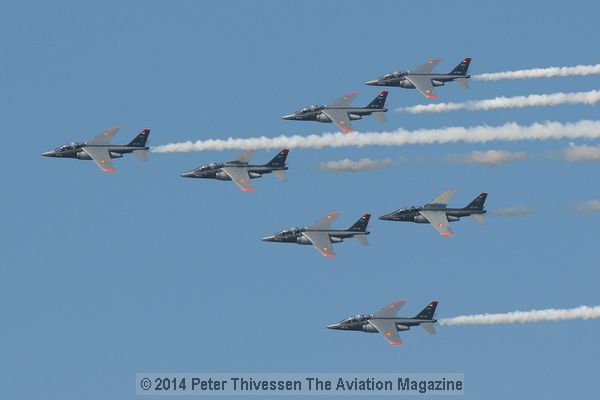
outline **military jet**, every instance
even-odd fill
[[[461,217],[471,216],[480,224],[485,224],[483,216],[487,211],[483,209],[487,197],[487,193],[482,193],[464,208],[447,208],[447,204],[452,198],[456,191],[454,190],[449,190],[435,198],[432,202],[421,207],[412,207],[400,209],[389,214],[384,215],[378,218],[384,220],[423,223],[430,223],[442,236],[454,236],[452,229],[448,225],[449,222],[459,221]]]
[[[432,335],[436,333],[434,325],[437,320],[433,318],[438,302],[433,301],[415,316],[411,318],[403,317],[397,317],[396,314],[406,302],[405,300],[399,300],[385,307],[375,314],[367,315],[358,315],[347,318],[338,323],[326,326],[330,329],[341,330],[359,331],[371,333],[380,333],[391,345],[402,345],[398,331],[407,331],[413,326],[422,326],[428,333]]]
[[[416,89],[428,99],[435,99],[438,97],[433,87],[442,86],[447,82],[455,81],[460,84],[463,88],[468,89],[468,83],[467,79],[471,77],[467,74],[471,58],[464,58],[453,70],[448,73],[433,73],[433,69],[442,60],[440,58],[430,60],[419,66],[413,71],[407,71],[405,72],[397,71],[386,74],[377,79],[366,82],[367,85],[378,86],[393,86],[411,89]]]
[[[250,181],[252,179],[260,178],[264,174],[273,173],[279,181],[286,181],[287,177],[284,171],[288,169],[286,165],[286,160],[289,150],[284,148],[270,161],[266,164],[262,165],[252,165],[248,163],[255,154],[254,150],[243,153],[234,160],[223,163],[212,163],[181,174],[182,177],[193,178],[215,179],[227,181],[232,180],[243,192],[255,192]]]
[[[109,145],[111,139],[115,136],[119,129],[117,126],[106,130],[89,142],[70,143],[59,147],[53,150],[42,153],[42,156],[48,157],[65,158],[73,158],[81,160],[92,160],[105,172],[115,172],[116,170],[111,159],[116,158],[121,158],[124,154],[133,153],[142,161],[147,161],[147,150],[150,148],[145,146],[151,129],[143,129],[131,142],[126,145]]]
[[[385,104],[388,92],[383,90],[371,103],[364,107],[349,107],[350,103],[358,96],[357,92],[350,93],[340,98],[328,105],[314,105],[303,108],[292,114],[281,117],[286,120],[313,121],[328,123],[335,123],[340,130],[344,132],[352,132],[354,128],[351,123],[352,120],[358,120],[367,115],[372,115],[381,122],[385,122],[384,112],[388,111]]]
[[[365,214],[354,224],[349,228],[345,230],[336,230],[330,229],[331,224],[341,215],[339,212],[332,212],[307,227],[302,228],[294,227],[280,232],[273,235],[262,238],[263,241],[285,243],[294,243],[304,245],[313,245],[323,256],[330,257],[335,257],[336,254],[332,247],[332,243],[341,243],[344,239],[355,237],[362,246],[368,246],[368,241],[366,235],[371,233],[366,230],[371,214]]]

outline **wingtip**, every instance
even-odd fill
[[[242,191],[250,193],[256,192],[256,190],[254,189],[247,188],[243,188]]]
[[[437,99],[438,97],[439,96],[426,95],[425,97],[428,99]]]
[[[447,237],[451,237],[455,236],[454,234],[446,233],[441,232],[440,235]]]
[[[346,133],[352,132],[354,130],[349,129],[341,128],[342,131]]]
[[[117,172],[116,171],[116,169],[109,169],[101,168],[104,172],[111,173]]]
[[[323,253],[323,256],[326,257],[330,258],[334,258],[337,256],[334,254]]]
[[[463,60],[463,61],[468,62],[470,62],[472,59],[473,58],[467,57],[466,56]]]
[[[394,341],[391,340],[387,342],[391,345],[403,346],[402,345],[403,343],[402,342]]]

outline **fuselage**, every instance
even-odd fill
[[[368,321],[375,319],[373,315],[358,315],[356,316],[349,317],[335,324],[328,325],[327,328],[339,330],[360,331],[370,333],[376,333],[380,332]],[[435,319],[425,319],[409,318],[395,317],[393,318],[375,318],[378,320],[392,320],[398,332],[399,331],[407,331],[413,326],[418,326],[423,323],[434,323],[438,321]]]
[[[226,173],[221,170],[225,167],[232,168],[242,168],[247,169],[249,177],[252,179],[260,178],[263,174],[267,174],[279,170],[288,170],[287,166],[254,165],[241,162],[234,162],[220,163],[212,163],[181,174],[182,177],[210,179],[227,180],[232,180]]]
[[[281,117],[286,120],[314,121],[326,123],[330,123],[333,121],[322,111],[326,109],[333,110],[340,110],[348,113],[349,119],[352,120],[358,120],[367,115],[370,115],[375,112],[388,112],[387,108],[350,107],[339,107],[320,105],[316,105],[312,106],[306,107],[292,114]]]
[[[420,214],[420,211],[428,210],[445,211],[448,221],[449,222],[454,222],[460,220],[460,218],[476,214],[485,214],[487,210],[476,210],[461,208],[456,208],[424,207],[416,207],[403,208],[382,216],[378,219],[384,220],[423,223],[430,223],[427,219]]]
[[[119,158],[126,154],[131,153],[137,150],[148,150],[150,147],[140,146],[116,145],[89,145],[84,142],[79,143],[72,143],[61,146],[53,150],[42,153],[42,156],[62,158],[71,158],[83,160],[91,160],[91,157],[82,149],[87,148],[107,148],[111,158]]]
[[[309,230],[305,228],[294,227],[280,232],[273,235],[262,238],[263,241],[286,243],[293,243],[305,245],[309,245],[314,244],[302,234],[305,232],[324,232],[328,234],[332,243],[337,243],[341,242],[345,239],[353,237],[356,235],[367,235],[371,233],[368,231],[359,231],[361,232],[345,230]]]
[[[463,79],[470,78],[470,75],[442,74],[425,74],[411,73],[410,71],[404,72],[397,71],[384,75],[377,79],[366,82],[367,85],[376,86],[389,86],[406,88],[411,89],[415,88],[414,84],[407,79],[407,76],[418,76],[430,78],[434,87],[442,86],[447,82],[451,82],[458,78]]]

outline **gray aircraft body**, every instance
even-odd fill
[[[341,214],[338,212],[332,212],[307,227],[302,228],[294,227],[277,233],[273,235],[262,238],[263,241],[282,243],[294,243],[304,245],[313,245],[323,256],[330,257],[335,257],[336,253],[332,247],[332,243],[341,243],[344,239],[354,237],[361,245],[366,246],[368,245],[367,235],[371,233],[366,230],[370,219],[370,214],[365,214],[354,224],[349,228],[345,230],[337,230],[331,229],[331,225]]]
[[[447,208],[447,204],[451,199],[456,191],[454,190],[449,190],[437,197],[430,203],[420,207],[414,206],[397,210],[393,212],[379,217],[380,220],[411,222],[420,223],[430,223],[442,236],[454,236],[453,232],[448,223],[458,221],[463,217],[471,216],[479,223],[483,225],[485,222],[483,215],[487,212],[484,208],[485,202],[487,197],[487,193],[482,193],[464,208]]]
[[[436,334],[434,323],[438,321],[433,317],[438,303],[439,302],[433,301],[414,317],[396,317],[397,313],[407,301],[399,300],[385,307],[375,314],[365,315],[358,315],[346,318],[338,323],[326,326],[330,329],[341,330],[358,331],[370,333],[380,333],[391,345],[401,345],[402,343],[398,331],[407,331],[414,326],[422,326],[429,334]]]
[[[342,132],[352,132],[354,128],[351,123],[352,120],[358,120],[367,115],[372,115],[381,122],[385,122],[384,112],[388,111],[385,104],[388,92],[383,90],[371,103],[364,107],[349,107],[352,100],[358,96],[357,92],[350,93],[340,98],[328,105],[314,105],[303,108],[292,114],[281,117],[286,120],[311,121],[315,121],[325,123],[335,123]]]
[[[287,177],[284,171],[288,169],[286,165],[286,161],[289,150],[284,148],[269,163],[262,165],[255,165],[249,164],[250,159],[254,156],[255,151],[249,151],[242,154],[236,159],[225,163],[212,163],[181,174],[182,177],[193,178],[214,179],[226,181],[233,181],[243,192],[256,192],[252,186],[251,179],[261,178],[263,174],[273,173],[279,181],[286,181]]]
[[[146,143],[151,129],[144,129],[129,143],[125,145],[111,145],[110,142],[120,128],[115,127],[107,129],[90,142],[86,142],[72,143],[61,146],[53,150],[42,153],[42,156],[60,158],[70,158],[82,160],[92,160],[105,172],[115,172],[116,170],[112,161],[113,158],[121,158],[124,154],[133,153],[137,155],[140,160],[147,161],[147,149]]]
[[[411,89],[416,89],[428,99],[435,99],[438,97],[434,89],[436,87],[445,85],[445,83],[455,81],[460,84],[463,88],[468,89],[468,84],[467,79],[471,77],[467,74],[471,58],[464,58],[453,70],[448,73],[433,73],[433,69],[442,60],[438,58],[430,60],[419,66],[413,71],[397,71],[386,74],[377,79],[366,82],[367,85],[376,86],[390,86]]]

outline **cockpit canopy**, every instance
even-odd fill
[[[285,236],[291,236],[296,235],[300,233],[300,228],[294,227],[287,229],[280,232],[280,235]]]
[[[377,79],[380,80],[384,81],[391,80],[400,78],[404,75],[402,72],[396,71],[384,75]]]
[[[297,111],[295,114],[305,114],[315,112],[320,110],[324,108],[324,106],[320,105],[310,105],[312,106],[305,107]]]
[[[412,213],[420,211],[421,207],[411,206],[412,207],[408,207],[400,209],[394,212],[394,214],[401,214],[408,213]]]
[[[357,315],[353,316],[346,318],[339,323],[341,324],[352,323],[366,321],[369,317],[370,316],[360,315]]]
[[[224,166],[224,163],[211,163],[200,167],[195,170],[195,172],[203,172],[215,170],[220,168]]]
[[[86,145],[86,143],[84,142],[73,142],[68,144],[60,146],[55,149],[55,151],[61,152],[64,151],[75,150],[82,147]]]

